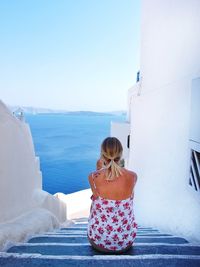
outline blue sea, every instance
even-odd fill
[[[30,126],[36,151],[36,155],[40,157],[41,169],[43,176],[43,189],[52,194],[57,192],[70,193],[88,188],[89,187],[88,178],[88,174],[96,168],[96,162],[99,157],[100,151],[100,146],[103,139],[110,135],[110,127],[111,121],[124,121],[126,116],[120,115],[106,115],[66,114],[38,114],[36,115],[26,115],[26,122],[28,122]]]

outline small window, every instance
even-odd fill
[[[190,174],[189,183],[194,189],[196,191],[200,192],[200,153],[194,150],[191,150],[191,157],[190,170]]]
[[[127,138],[127,148],[130,148],[130,135],[128,135]]]

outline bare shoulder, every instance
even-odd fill
[[[135,179],[137,180],[137,174],[135,172],[131,171],[130,172],[131,174],[134,178]]]
[[[135,184],[137,180],[137,174],[134,172],[126,169],[126,171],[128,175],[128,177],[130,177],[134,182]]]

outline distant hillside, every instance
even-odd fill
[[[118,111],[114,111],[108,112],[113,115],[122,116],[122,115],[126,116],[127,112],[122,110]]]
[[[85,111],[73,111],[61,110],[42,108],[29,107],[21,106],[23,107],[15,106],[9,106],[10,110],[13,112],[18,110],[19,108],[22,109],[25,114],[34,114],[32,115],[41,114],[60,114],[77,115],[94,115],[100,116],[107,115],[114,115],[119,116],[126,115],[126,112],[124,111],[119,111],[103,112]]]
[[[24,113],[31,114],[37,114],[52,113],[64,113],[67,111],[63,110],[56,110],[52,109],[40,108],[31,107],[19,106],[21,107],[17,106],[11,106],[8,108],[10,108],[12,112],[13,112],[19,109],[19,108],[23,110]]]

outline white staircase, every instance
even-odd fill
[[[200,267],[200,245],[193,245],[184,239],[183,238],[161,233],[157,230],[151,228],[139,227],[134,247],[122,255],[106,255],[96,251],[91,247],[88,241],[86,229],[87,227],[87,218],[82,218],[75,220],[73,225],[69,227],[60,229],[55,232],[51,232],[41,235],[37,235],[32,238],[26,243],[18,244],[12,247],[6,252],[0,252],[0,267],[21,267],[26,266],[31,267],[46,266],[50,267],[79,266],[106,266],[121,267],[125,266],[152,267],[162,266],[173,267]]]

